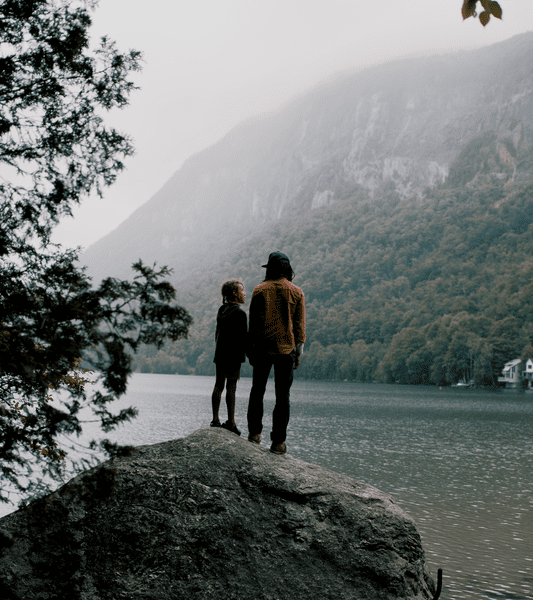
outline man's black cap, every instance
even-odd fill
[[[289,258],[283,253],[278,251],[270,253],[267,264],[261,266],[264,268],[271,268],[285,272],[289,275],[291,273],[290,278],[294,277],[294,272],[292,269]]]
[[[290,267],[290,261],[288,257],[284,254],[278,251],[270,253],[267,264],[261,266],[264,268],[272,267],[273,266],[280,265],[284,267]]]

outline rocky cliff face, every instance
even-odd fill
[[[415,524],[388,496],[368,485],[287,456],[279,456],[223,430],[203,429],[183,439],[138,448],[132,456],[104,463],[72,480],[60,490],[0,520],[0,596],[4,600],[69,600],[166,599],[175,598],[233,600],[251,598],[262,600],[432,599],[435,586],[425,566],[423,550]]]
[[[236,128],[217,144],[189,159],[159,192],[114,232],[90,248],[83,257],[93,275],[115,274],[121,265],[129,265],[141,255],[148,261],[156,260],[176,266],[206,249],[214,255],[226,244],[250,234],[267,224],[334,202],[348,190],[360,188],[374,194],[383,185],[392,185],[402,197],[444,181],[450,164],[464,144],[483,131],[491,131],[530,149],[533,132],[533,34],[526,34],[484,49],[450,55],[400,61],[341,78],[317,88],[272,115],[250,121]]]

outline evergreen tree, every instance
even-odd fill
[[[139,69],[139,52],[120,53],[112,42],[104,37],[95,51],[89,51],[90,13],[94,2],[54,0],[4,0],[0,5],[0,33],[2,44],[0,63],[0,470],[2,479],[27,495],[39,485],[34,473],[32,485],[22,483],[37,465],[41,475],[61,479],[65,469],[65,450],[56,443],[59,435],[81,433],[80,411],[89,405],[105,432],[136,413],[131,408],[112,415],[108,405],[126,391],[127,378],[132,369],[132,355],[141,343],[161,346],[165,340],[185,337],[192,319],[185,309],[171,305],[176,290],[162,278],[169,274],[168,268],[150,268],[137,261],[133,282],[107,279],[96,290],[77,262],[78,251],[50,244],[50,234],[62,215],[69,214],[73,206],[95,189],[100,195],[123,167],[123,159],[133,152],[130,139],[105,125],[101,114],[112,108],[125,106],[134,87],[129,74]],[[88,361],[100,383],[90,398],[85,390],[88,377],[81,368],[81,360]],[[110,456],[122,450],[105,440],[101,445]],[[0,500],[7,501],[6,485],[0,487]]]

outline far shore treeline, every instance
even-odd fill
[[[533,226],[533,185],[509,187],[491,178],[476,177],[483,145],[493,141],[477,139],[459,154],[444,185],[404,199],[386,184],[372,196],[360,189],[346,190],[342,200],[286,222],[280,222],[259,234],[239,243],[208,270],[200,271],[178,285],[178,301],[190,311],[194,319],[188,340],[166,345],[161,351],[145,347],[135,359],[138,372],[214,375],[213,361],[215,317],[220,301],[220,285],[226,277],[242,277],[248,296],[265,274],[261,266],[270,252],[277,249],[289,255],[296,274],[294,281],[306,294],[307,342],[297,376],[303,378],[443,385],[471,379],[479,385],[495,385],[504,363],[513,358],[533,358]],[[241,374],[251,376],[251,368],[247,363]]]

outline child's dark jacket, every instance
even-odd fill
[[[214,362],[218,364],[239,364],[245,361],[246,355],[247,325],[247,317],[245,312],[236,304],[223,304],[218,311],[215,338],[216,344]]]

